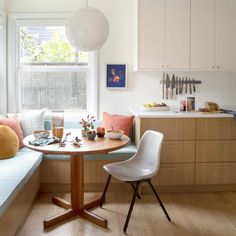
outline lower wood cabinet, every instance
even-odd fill
[[[229,162],[227,163],[196,163],[196,165],[195,184],[199,185],[206,184],[236,184],[236,163],[234,162]]]
[[[161,163],[191,163],[195,162],[195,142],[193,141],[164,141],[162,148],[161,155]]]
[[[196,144],[196,162],[202,162],[206,163],[211,162],[231,162],[236,161],[236,140],[210,140],[206,141],[197,141]]]
[[[189,163],[187,164],[182,163],[178,164],[161,164],[159,172],[156,176],[152,178],[152,183],[155,185],[165,185],[169,186],[174,185],[193,185],[194,183],[194,170],[195,166],[194,163],[190,164]]]

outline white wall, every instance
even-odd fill
[[[3,11],[4,13],[5,9],[5,0],[0,0],[0,11]]]
[[[133,32],[134,10],[133,6],[134,0],[89,0],[89,6],[95,7],[101,10],[108,18],[110,25],[110,34],[107,41],[99,52],[99,110],[101,115],[104,110],[113,113],[121,113],[126,114],[130,105],[139,105],[143,103],[155,102],[161,102],[161,90],[160,79],[163,75],[159,72],[153,73],[140,73],[132,71],[133,57]],[[221,105],[227,105],[236,106],[236,75],[229,73],[209,73],[200,72],[196,73],[183,73],[180,75],[193,77],[202,80],[203,83],[198,88],[199,93],[197,97],[197,105],[202,106],[204,101],[213,100],[217,102]],[[77,0],[42,0],[38,1],[26,0],[21,0],[19,5],[19,0],[7,0],[6,7],[8,12],[71,12],[78,8],[85,6],[85,0],[81,1]],[[111,62],[118,62],[127,63],[128,67],[128,89],[124,90],[109,90],[105,88],[105,64]],[[165,101],[171,105],[178,105],[178,99],[174,101]]]

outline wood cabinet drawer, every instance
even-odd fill
[[[236,121],[232,118],[218,118],[200,119],[201,118],[197,119],[197,136],[196,134],[197,140],[207,140],[226,139],[236,139]]]
[[[167,119],[161,118],[141,118],[139,122],[138,121],[138,125],[140,128],[140,138],[146,130],[153,130],[158,131],[164,133],[164,140],[170,141],[173,140],[193,140],[195,139],[195,135],[196,119],[188,119],[171,118]]]
[[[183,163],[179,164],[161,164],[159,172],[156,176],[152,178],[152,180],[153,184],[158,185],[190,185],[194,184],[194,164],[186,164]]]
[[[195,185],[196,184],[235,184],[236,182],[236,163],[230,162],[228,163],[196,163]]]
[[[196,146],[196,162],[229,162],[236,161],[236,140],[220,140],[212,141],[214,140],[210,141],[197,141]]]
[[[161,163],[181,163],[194,162],[195,160],[195,142],[193,141],[164,141],[162,148],[161,155]]]

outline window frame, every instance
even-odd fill
[[[6,16],[4,12],[0,11],[0,32],[1,30],[0,39],[0,114],[1,114],[5,115],[6,113],[7,100],[6,96],[6,83],[7,85],[6,76]]]
[[[97,85],[98,87],[97,78],[98,67],[97,52],[89,52],[89,59],[88,66],[71,65],[71,66],[63,66],[58,65],[54,66],[46,66],[47,70],[45,70],[45,66],[32,66],[20,65],[20,53],[19,26],[38,26],[65,26],[68,18],[70,17],[70,14],[64,13],[55,13],[53,14],[9,14],[8,19],[8,86],[8,112],[14,113],[17,112],[21,112],[20,107],[20,82],[18,76],[18,71],[24,69],[30,68],[30,66],[32,70],[54,71],[72,71],[87,70],[88,74],[87,86],[88,90],[87,95],[87,110],[83,111],[74,111],[64,110],[71,113],[71,118],[80,116],[79,117],[83,116],[87,114],[92,114],[97,117],[97,106],[98,108],[97,100]]]

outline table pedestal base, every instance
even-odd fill
[[[71,204],[61,198],[53,197],[52,202],[57,205],[66,209],[66,211],[55,216],[51,217],[43,222],[44,226],[44,229],[47,229],[61,223],[70,219],[76,216],[79,216],[101,227],[106,228],[108,224],[107,220],[93,213],[88,211],[90,209],[94,207],[99,205],[102,199],[98,199],[89,203],[84,205],[82,209],[71,209]]]

